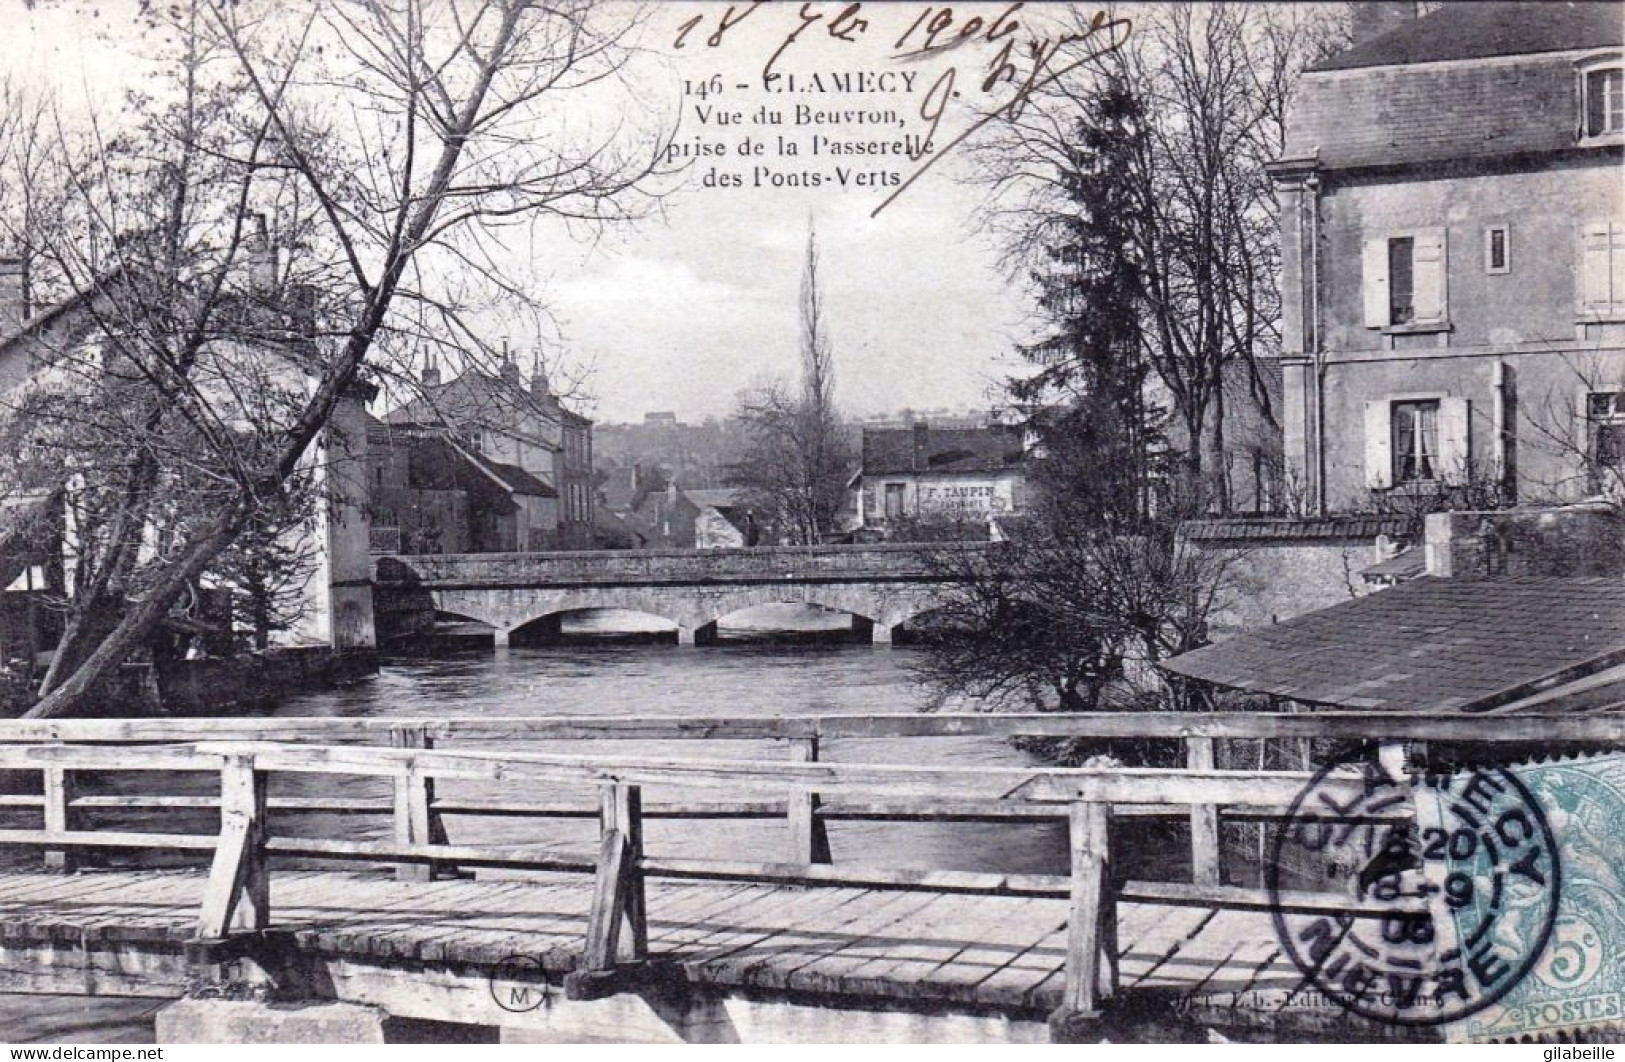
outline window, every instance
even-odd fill
[[[1413,274],[1414,239],[1409,237],[1389,239],[1388,245],[1389,309],[1388,324],[1401,325],[1410,323],[1415,315]]]
[[[1443,227],[1394,233],[1367,239],[1364,246],[1362,275],[1365,327],[1406,331],[1438,331],[1449,327],[1446,300],[1446,237]]]
[[[1606,469],[1625,470],[1625,392],[1589,392],[1583,396],[1586,427],[1587,458],[1592,470],[1591,490],[1601,489],[1601,472]]]
[[[1421,481],[1432,481],[1438,478],[1438,427],[1439,405],[1438,401],[1394,402],[1390,421],[1393,439],[1391,451],[1393,465],[1392,482],[1396,484]]]
[[[1408,394],[1370,402],[1365,405],[1365,464],[1368,487],[1378,490],[1462,480],[1469,472],[1470,403],[1464,398]]]
[[[901,483],[887,483],[885,487],[885,515],[888,520],[901,518],[904,514],[904,493],[905,485]]]
[[[1625,220],[1598,220],[1581,225],[1578,246],[1577,310],[1589,316],[1625,317]]]
[[[1509,227],[1505,225],[1489,226],[1485,231],[1485,269],[1488,274],[1505,274],[1510,272],[1510,258]]]
[[[1625,68],[1615,66],[1587,71],[1583,76],[1584,114],[1583,136],[1594,137],[1625,132]]]

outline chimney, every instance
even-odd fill
[[[268,294],[275,291],[277,284],[277,252],[270,239],[267,219],[264,213],[256,213],[251,216],[252,229],[246,245],[250,287],[253,291],[260,294]]]
[[[517,365],[512,356],[507,338],[503,338],[502,357],[499,373],[501,380],[516,389],[521,387],[521,378]]]
[[[927,463],[927,457],[926,453],[927,445],[928,423],[924,421],[916,421],[912,427],[913,453],[913,469],[917,471],[924,469]]]
[[[18,257],[0,257],[0,335],[8,335],[29,317],[29,297],[27,269],[24,260]]]
[[[534,398],[541,398],[551,394],[550,383],[540,351],[538,350],[535,356],[533,371],[531,376],[530,393]]]
[[[1356,46],[1415,20],[1418,6],[1416,2],[1393,2],[1389,0],[1360,0],[1351,5],[1351,35]]]
[[[424,387],[438,387],[441,383],[441,374],[436,360],[432,352],[427,357],[426,363],[421,374],[421,382]]]

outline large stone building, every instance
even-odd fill
[[[1416,19],[1414,4],[1355,4],[1364,21],[1387,29],[1310,69],[1299,82],[1282,159],[1272,169],[1282,205],[1284,424],[1289,485],[1313,512],[1371,511],[1462,484],[1506,502],[1570,501],[1605,489],[1625,456],[1625,185],[1620,176],[1625,135],[1625,22],[1616,3],[1451,3]]]
[[[487,529],[445,527],[443,538],[468,540],[471,551],[536,550],[589,547],[593,542],[595,498],[592,421],[565,407],[538,365],[527,387],[514,360],[506,357],[497,375],[471,370],[443,383],[438,368],[425,368],[418,397],[384,416],[384,421],[403,441],[401,448],[430,460],[420,440],[439,433],[451,442],[454,450],[472,459],[471,471],[490,473],[493,485],[506,493],[506,500],[470,514],[477,525],[488,514]],[[394,470],[387,451],[374,459],[373,482],[388,487]],[[445,476],[427,475],[411,489],[451,489]],[[407,500],[395,497],[392,512],[398,517]],[[511,519],[497,519],[496,509],[503,509]],[[374,431],[375,438],[388,443],[388,435]]]

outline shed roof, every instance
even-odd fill
[[[1181,655],[1163,663],[1169,672],[1206,682],[1315,704],[1354,709],[1409,711],[1486,710],[1625,663],[1625,584],[1619,577],[1565,578],[1531,576],[1476,579],[1422,578]]]
[[[1450,2],[1422,17],[1402,25],[1311,66],[1311,72],[1543,53],[1625,44],[1625,10],[1618,2],[1522,2]]]

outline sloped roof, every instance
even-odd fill
[[[883,475],[914,472],[941,473],[1003,472],[1020,464],[1023,456],[1023,440],[1020,430],[1000,427],[966,428],[913,428],[899,429],[864,429],[863,436],[861,475]]]
[[[450,381],[435,385],[419,385],[419,396],[384,415],[389,424],[425,424],[474,425],[501,430],[513,430],[516,416],[534,413],[572,424],[591,423],[587,419],[564,408],[555,396],[548,394],[538,397],[531,394],[517,378],[510,379],[470,369]]]
[[[1309,67],[1313,72],[1597,48],[1625,43],[1625,10],[1618,2],[1453,2]]]
[[[1399,582],[1419,577],[1426,572],[1426,557],[1424,548],[1419,546],[1401,551],[1388,559],[1367,567],[1360,572],[1362,578],[1369,582]]]
[[[455,449],[471,462],[497,479],[512,492],[549,498],[558,498],[558,493],[553,487],[519,466],[490,460],[482,455],[452,444]]]
[[[1347,709],[1410,711],[1486,710],[1625,662],[1625,581],[1618,577],[1562,578],[1532,576],[1474,579],[1422,578],[1174,657],[1162,665],[1171,673],[1218,685]]]
[[[709,507],[726,509],[741,505],[744,499],[744,491],[731,488],[699,489],[686,489],[682,491],[693,503],[696,507],[703,509]]]

